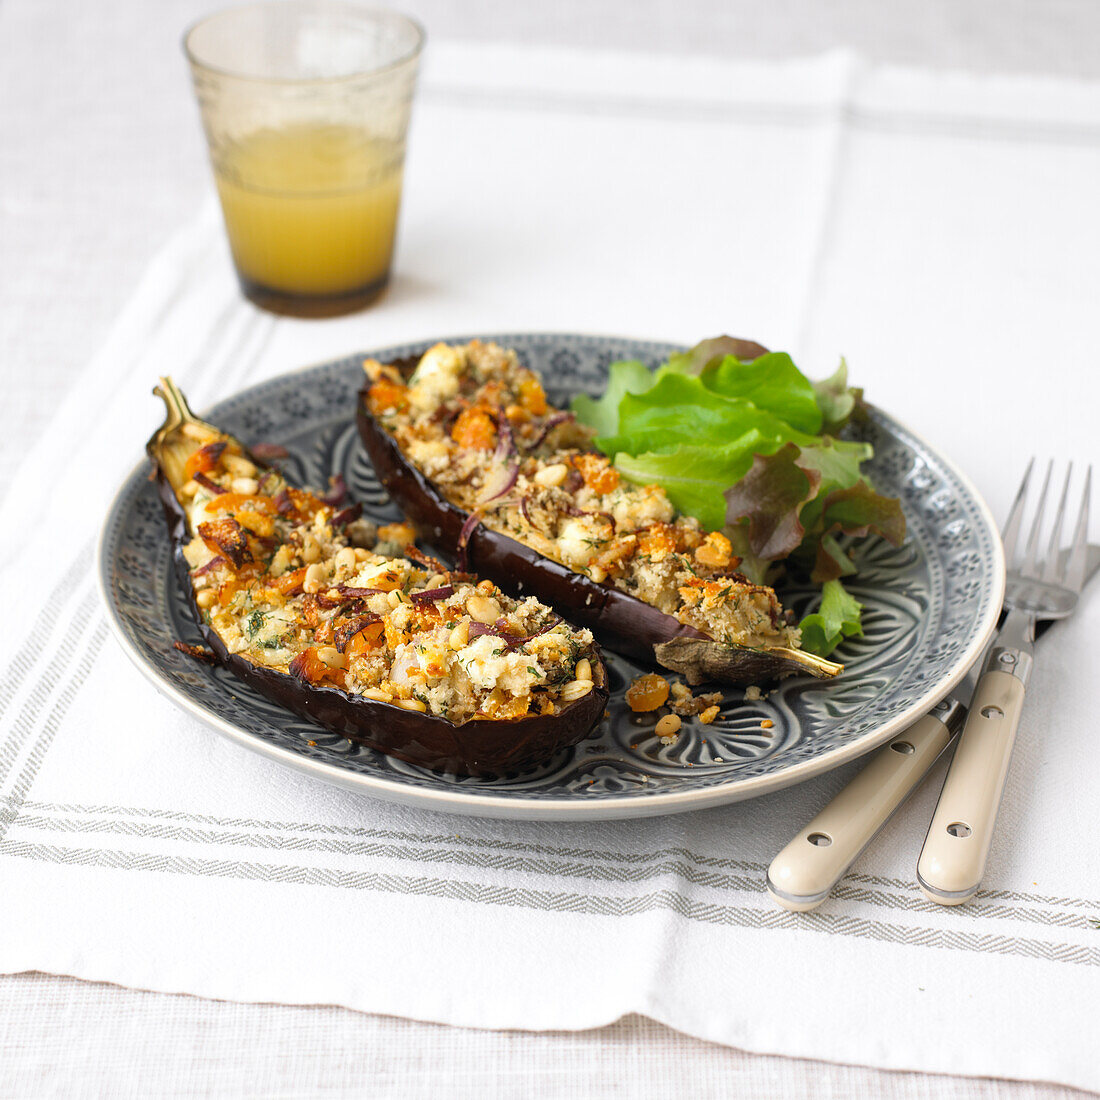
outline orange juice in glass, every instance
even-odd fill
[[[353,311],[371,302],[385,286],[390,272],[400,203],[406,135],[423,35],[418,25],[398,15],[325,0],[285,0],[229,10],[195,25],[185,38],[231,250],[244,294],[265,308],[301,316],[321,316]]]

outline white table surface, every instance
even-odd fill
[[[1034,1085],[892,1073],[746,1054],[682,1036],[639,1016],[581,1035],[478,1032],[359,1014],[343,1009],[234,1004],[131,990],[30,973],[0,979],[0,1095],[297,1095],[324,1094],[488,1096],[540,1095],[833,1096],[1062,1096],[1073,1091]],[[74,371],[94,352],[155,249],[195,209],[207,186],[207,168],[177,40],[181,28],[209,7],[209,0],[120,0],[92,5],[56,0],[0,0],[0,358],[5,376],[5,421],[43,425]],[[459,6],[436,0],[406,5],[437,36],[779,57],[847,45],[873,58],[950,68],[1100,77],[1100,7],[1062,1],[1025,9],[976,0],[882,6],[867,0],[822,6],[801,0],[771,5],[666,2],[589,4],[571,0],[552,5],[481,0]],[[0,434],[0,492],[19,456]]]

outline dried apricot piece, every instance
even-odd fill
[[[372,413],[377,414],[389,412],[404,412],[408,407],[407,387],[384,377],[372,384],[368,392],[368,402]]]
[[[575,466],[581,474],[585,484],[596,493],[603,495],[610,493],[619,487],[620,477],[618,471],[611,467],[608,461],[604,456],[588,453],[583,453],[575,456],[573,460]]]
[[[474,407],[463,411],[456,420],[451,432],[452,439],[463,447],[486,450],[491,449],[496,443],[496,426],[489,414],[482,409]]]
[[[545,392],[539,380],[533,375],[525,374],[518,386],[519,403],[522,407],[535,416],[542,416],[546,414],[548,407]]]
[[[664,704],[668,698],[670,689],[669,682],[663,677],[653,673],[647,673],[638,677],[627,690],[625,697],[630,708],[634,713],[649,712],[655,710]]]

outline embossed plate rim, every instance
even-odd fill
[[[1006,578],[1000,536],[990,510],[968,477],[921,437],[881,410],[875,410],[890,432],[903,431],[922,452],[948,471],[969,497],[986,529],[993,560],[984,580],[997,592],[970,642],[944,675],[928,686],[923,694],[888,720],[850,741],[764,775],[738,778],[735,771],[728,781],[694,790],[655,792],[643,798],[613,797],[596,793],[556,798],[524,798],[518,792],[459,789],[440,776],[437,786],[423,787],[348,769],[335,762],[316,760],[256,736],[206,708],[149,662],[131,639],[111,592],[108,546],[132,482],[146,466],[142,461],[124,480],[109,507],[97,546],[96,577],[111,628],[129,659],[163,695],[213,729],[251,751],[320,780],[370,796],[450,813],[517,819],[592,820],[622,819],[686,812],[755,797],[787,787],[843,765],[880,746],[946,696],[980,655],[995,630]],[[486,336],[482,339],[512,339],[666,346],[666,341],[592,333],[518,332]],[[247,390],[286,381],[347,360],[349,356],[314,363],[254,384],[219,401],[219,405],[239,398]],[[452,342],[470,338],[452,336],[439,338]],[[362,354],[393,354],[392,348]],[[436,341],[414,341],[425,346]]]

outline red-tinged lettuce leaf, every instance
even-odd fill
[[[709,366],[728,356],[747,362],[767,353],[767,349],[754,342],[724,335],[705,339],[686,352],[671,354],[666,366],[669,370],[689,375],[699,375]]]
[[[813,385],[797,368],[788,353],[770,352],[750,362],[743,362],[732,354],[711,364],[701,373],[700,380],[707,389],[727,398],[742,398],[751,402],[758,408],[776,416],[796,430],[812,435],[822,430],[822,414]]]
[[[838,579],[824,582],[819,610],[803,618],[799,625],[802,635],[800,644],[802,649],[822,657],[828,657],[845,638],[862,635],[861,615],[862,605],[849,594]]]
[[[858,568],[833,534],[824,534],[818,539],[813,565],[812,576],[835,577],[854,575]]]
[[[800,519],[808,532],[814,529],[823,512],[827,498],[834,491],[852,487],[862,479],[860,465],[873,456],[873,449],[869,443],[837,440],[824,435],[812,446],[802,446],[799,462],[800,467],[816,469],[821,478],[817,495],[801,510]]]
[[[824,507],[817,525],[820,530],[811,580],[817,583],[835,579],[853,571],[852,563],[832,536],[839,533],[859,537],[874,533],[899,546],[905,537],[905,519],[898,499],[885,497],[877,493],[864,480],[851,487],[834,491],[826,497]]]
[[[821,430],[828,434],[835,435],[849,422],[856,411],[862,404],[862,389],[849,387],[847,380],[848,374],[846,360],[842,357],[837,370],[829,378],[813,383],[816,399],[822,415],[823,426]]]
[[[801,544],[806,532],[798,516],[802,506],[816,495],[821,477],[816,469],[803,467],[799,464],[800,450],[793,444],[786,444],[770,456],[756,455],[748,472],[724,494],[727,504],[726,523],[731,526],[747,521],[749,550],[756,559],[769,560],[785,558]]]

